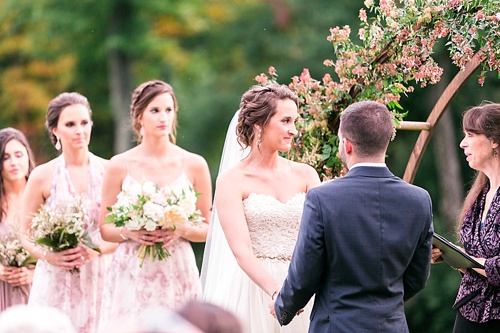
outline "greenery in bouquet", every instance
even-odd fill
[[[354,102],[364,100],[374,100],[385,104],[393,112],[396,127],[407,113],[399,103],[401,96],[413,92],[415,85],[425,86],[439,82],[443,70],[432,57],[437,39],[445,39],[453,63],[463,69],[476,53],[483,67],[477,79],[482,86],[487,71],[499,71],[500,55],[500,25],[500,0],[384,0],[378,1],[364,0],[365,7],[359,10],[360,25],[354,42],[351,38],[351,26],[331,28],[327,40],[333,44],[334,58],[325,60],[323,64],[328,68],[333,68],[335,73],[326,73],[321,80],[313,79],[306,68],[299,76],[294,76],[289,86],[299,97],[299,119],[297,123],[298,136],[290,152],[290,158],[313,166],[323,180],[342,175],[344,171],[338,155],[338,139],[337,134],[340,115],[345,108]],[[277,73],[274,67],[269,67],[269,75],[262,73],[255,78],[259,84],[277,83]]]
[[[30,235],[34,242],[43,246],[52,251],[57,252],[77,247],[80,243],[100,253],[99,245],[93,243],[91,231],[93,224],[83,204],[83,198],[78,198],[70,202],[63,202],[53,205],[43,205],[37,214],[33,217],[30,231]],[[79,273],[79,268],[73,268],[70,273]]]
[[[196,208],[196,204],[198,195],[192,187],[181,189],[175,189],[167,186],[161,187],[152,182],[148,181],[141,184],[137,183],[128,187],[120,192],[117,197],[117,202],[111,207],[107,207],[109,212],[104,223],[113,224],[117,227],[124,227],[130,230],[139,230],[144,229],[148,231],[153,231],[157,229],[166,229],[170,228],[174,230],[178,227],[187,223],[198,224],[204,220],[200,211]],[[146,257],[150,257],[151,261],[157,260],[164,260],[170,256],[168,249],[164,247],[162,242],[158,242],[153,245],[141,245],[138,251],[138,256],[141,260],[141,268]]]

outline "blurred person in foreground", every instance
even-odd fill
[[[492,103],[484,103],[465,111],[462,122],[464,138],[460,143],[470,167],[477,171],[475,180],[465,199],[460,216],[459,223],[460,240],[466,253],[475,258],[486,269],[460,269],[462,279],[456,300],[452,308],[458,310],[454,326],[453,333],[472,332],[476,333],[491,332],[500,332],[500,196],[499,192],[500,180],[500,104]],[[433,248],[432,262],[438,262],[442,253],[439,249]]]
[[[32,305],[30,306],[22,304],[24,305],[15,305],[0,314],[0,333],[77,333],[68,316],[58,309],[52,307],[40,305]]]
[[[370,101],[352,103],[341,115],[339,133],[340,156],[348,171],[346,175],[310,190],[307,194],[298,238],[286,280],[275,301],[270,304],[271,314],[275,315],[281,325],[288,325],[298,311],[315,295],[309,332],[362,332],[399,333],[409,332],[404,311],[404,302],[410,299],[426,286],[430,271],[431,244],[433,232],[431,199],[428,193],[423,189],[405,182],[392,174],[385,164],[386,151],[394,130],[394,123],[391,114],[383,104]]]

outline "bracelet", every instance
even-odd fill
[[[128,238],[123,235],[122,232],[123,227],[121,227],[120,230],[119,236],[125,241],[129,240],[128,239]]]
[[[277,290],[273,292],[271,296],[271,298],[273,301],[276,295],[277,295],[279,291]]]
[[[48,262],[47,258],[48,250],[46,247],[43,252],[43,256],[42,260],[46,262],[47,264]]]

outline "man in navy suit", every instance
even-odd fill
[[[369,100],[352,104],[341,115],[339,134],[340,156],[348,171],[346,175],[308,191],[304,208],[300,230],[286,280],[274,303],[270,304],[271,313],[276,316],[281,325],[287,325],[315,294],[309,332],[384,332],[409,332],[404,312],[404,302],[412,297],[425,287],[430,273],[431,242],[433,233],[431,200],[426,190],[407,183],[392,174],[385,164],[386,150],[393,134],[393,118],[384,105]]]

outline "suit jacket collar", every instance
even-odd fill
[[[354,177],[359,176],[372,177],[381,178],[394,177],[393,173],[385,166],[357,166],[357,167],[350,169],[344,177]]]

